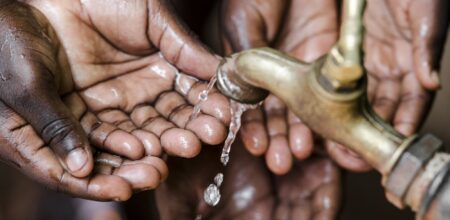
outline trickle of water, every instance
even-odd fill
[[[206,89],[202,91],[199,95],[199,102],[195,105],[192,113],[190,117],[190,120],[197,118],[201,110],[201,107],[203,104],[207,99],[210,91],[211,91],[215,84],[217,80],[217,76],[213,76],[209,82]]]
[[[195,219],[196,220],[201,220],[202,218],[202,216],[201,215],[197,215]]]
[[[257,108],[261,104],[244,104],[237,102],[233,100],[230,100],[231,112],[231,120],[228,134],[223,147],[220,159],[221,163],[226,166],[230,159],[230,155],[231,146],[234,141],[241,126],[241,116],[246,110],[251,109]],[[210,184],[204,192],[204,199],[207,204],[211,206],[216,206],[219,202],[221,197],[220,188],[224,177],[222,173],[218,173],[214,179],[214,183]],[[194,107],[192,115],[190,116],[190,120],[197,118],[201,110],[201,106],[207,99],[209,93],[215,85],[217,78],[214,76],[209,83],[206,89],[202,91],[199,95],[199,101]],[[200,217],[201,220],[201,215],[197,215],[196,219]]]
[[[230,100],[231,110],[231,114],[232,118],[230,123],[228,135],[224,143],[224,145],[222,151],[221,158],[220,158],[223,165],[226,166],[229,161],[230,156],[229,155],[231,148],[231,146],[234,141],[241,126],[241,117],[242,115],[246,110],[253,109],[257,108],[260,104],[245,104],[237,102],[233,100]]]
[[[225,167],[229,161],[230,155],[231,146],[234,141],[241,126],[241,117],[244,112],[249,109],[253,109],[259,106],[260,104],[253,105],[240,103],[233,100],[230,100],[231,109],[231,113],[232,119],[230,123],[229,132],[227,137],[224,143],[220,160]],[[218,173],[214,179],[214,184],[210,184],[204,192],[204,199],[207,204],[211,206],[217,205],[221,198],[220,189],[224,177],[222,173]]]

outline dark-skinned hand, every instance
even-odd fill
[[[368,74],[368,97],[375,111],[385,120],[393,124],[396,130],[406,136],[414,134],[423,122],[431,106],[433,93],[438,90],[440,86],[438,72],[448,24],[449,15],[448,0],[368,0],[364,18],[364,23],[366,31],[364,41],[365,64]],[[341,145],[328,141],[327,146],[328,151],[338,164],[359,171],[370,166],[363,161],[348,155]]]
[[[273,187],[277,192],[277,199],[274,205],[274,218],[279,219],[334,219],[339,207],[340,179],[336,166],[327,158],[310,157],[313,151],[314,141],[314,136],[310,129],[303,124],[301,120],[292,113],[281,100],[271,94],[265,101],[263,108],[249,111],[243,115],[243,126],[240,134],[245,146],[252,154],[257,155],[265,154],[266,164],[273,173],[280,175]],[[227,53],[258,47],[269,46],[285,52],[303,61],[310,62],[327,53],[337,40],[337,13],[336,2],[332,0],[309,1],[305,0],[280,1],[276,0],[264,1],[253,0],[249,1],[227,0],[223,6],[223,39]],[[293,161],[293,157],[304,162]],[[313,172],[320,175],[311,175]]]
[[[448,21],[447,2],[439,0],[427,1],[413,0],[403,1],[368,1],[364,23],[367,30],[364,45],[366,55],[365,62],[369,77],[369,98],[376,112],[386,120],[393,123],[396,129],[405,135],[410,135],[417,130],[430,106],[431,92],[439,87],[437,70]],[[224,3],[223,23],[225,47],[230,51],[237,51],[254,47],[269,46],[274,47],[290,54],[301,60],[310,62],[327,52],[335,42],[337,34],[336,2],[332,0],[312,1],[295,0],[289,1],[237,1],[229,0]],[[243,128],[241,133],[245,144],[252,154],[260,155],[265,153],[268,166],[275,174],[287,173],[292,163],[291,153],[295,158],[302,159],[308,157],[314,144],[312,132],[290,113],[286,113],[284,105],[275,97],[269,97],[265,106],[266,111],[254,110],[245,115]],[[326,147],[330,156],[341,166],[354,171],[367,171],[371,167],[357,155],[334,142],[326,140]]]
[[[204,219],[234,219],[257,220],[324,219],[335,219],[339,205],[340,181],[337,167],[328,159],[316,157],[305,162],[296,162],[292,170],[285,176],[275,177],[265,168],[264,161],[259,158],[254,157],[245,150],[242,142],[238,141],[232,147],[231,158],[228,166],[224,168],[219,161],[220,149],[205,148],[198,157],[188,160],[180,158],[169,158],[168,163],[171,174],[166,181],[156,191],[157,204],[161,220],[182,219],[194,219],[200,215]],[[207,186],[212,183],[215,175],[220,172],[224,173],[224,181],[221,187],[222,198],[216,207],[209,206],[204,202],[203,193]]]
[[[258,47],[269,46],[278,49],[306,62],[311,62],[329,51],[336,41],[337,37],[337,9],[335,0],[321,0],[317,1],[299,0],[268,0],[263,1],[259,0],[242,1],[236,0],[225,0],[223,6],[222,22],[223,28],[223,39],[227,53]],[[314,137],[310,129],[303,124],[300,119],[290,112],[281,100],[271,94],[265,102],[263,108],[246,112],[243,117],[243,126],[241,130],[242,139],[247,149],[254,155],[260,155],[265,154],[266,162],[270,170],[276,174],[286,174],[293,165],[292,155],[297,159],[303,160],[309,157],[313,151]]]
[[[197,119],[189,120],[194,104],[198,102],[198,95],[207,85],[181,72],[206,80],[214,74],[219,59],[202,46],[180,23],[164,2],[158,0],[142,1],[59,1],[41,0],[22,3],[9,0],[1,0],[0,5],[1,50],[0,57],[0,154],[1,158],[50,188],[64,191],[76,196],[100,200],[124,200],[130,197],[132,192],[154,188],[167,176],[167,167],[159,157],[163,151],[171,155],[191,158],[200,152],[201,143],[217,144],[223,141],[230,118],[227,99],[213,91]],[[93,154],[93,147],[98,151],[109,152]]]

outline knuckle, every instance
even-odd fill
[[[59,143],[65,139],[69,134],[75,130],[75,128],[73,122],[70,118],[61,118],[59,119],[53,120],[45,124],[41,131],[41,134],[44,141],[49,144],[52,145]]]

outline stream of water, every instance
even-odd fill
[[[230,158],[230,154],[231,146],[234,141],[241,126],[241,116],[246,110],[251,109],[257,108],[260,104],[256,104],[252,105],[248,104],[243,104],[233,100],[230,100],[231,116],[231,120],[228,134],[223,147],[220,159],[220,161],[225,167],[228,163]],[[224,177],[223,173],[219,173],[214,177],[214,181],[205,189],[204,194],[204,199],[207,204],[211,206],[216,206],[219,202],[221,197],[220,188],[223,181]],[[208,95],[213,88],[216,82],[216,77],[213,77],[209,83],[206,89],[199,94],[199,102],[195,106],[192,114],[189,120],[195,119],[199,115],[201,111],[201,107],[205,102],[208,98]],[[197,215],[196,219],[201,219],[201,215]]]

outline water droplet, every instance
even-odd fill
[[[215,177],[214,179],[214,183],[219,187],[220,187],[223,181],[223,175],[222,173],[218,173]]]
[[[195,105],[192,113],[190,117],[190,120],[197,118],[200,113],[202,104],[207,100],[209,93],[213,88],[217,80],[216,76],[214,76],[210,81],[207,86],[207,88],[200,93],[198,99],[199,97],[199,102]]]
[[[222,152],[221,158],[220,159],[221,163],[225,166],[228,164],[229,160],[229,154],[226,152]]]
[[[215,206],[219,203],[221,196],[219,189],[215,184],[210,184],[206,190],[205,189],[204,195],[204,199],[207,204],[211,206]]]
[[[230,155],[231,146],[234,141],[241,126],[241,117],[244,112],[249,109],[254,109],[261,105],[262,102],[258,104],[254,105],[244,104],[239,103],[233,100],[230,100],[231,113],[232,119],[229,127],[229,131],[223,147],[221,156],[220,160],[222,164],[226,166],[229,161]],[[214,179],[214,184],[210,184],[204,192],[204,199],[207,204],[211,206],[215,206],[219,203],[221,196],[219,187],[220,187],[223,181],[224,176],[222,173],[218,173]],[[192,120],[196,118],[200,112],[201,105],[207,100],[209,92],[211,91],[216,81],[216,77],[211,79],[211,80],[206,89],[199,94],[199,102],[195,106],[192,114],[189,120]],[[200,216],[200,220],[202,215],[198,215],[196,219]]]

